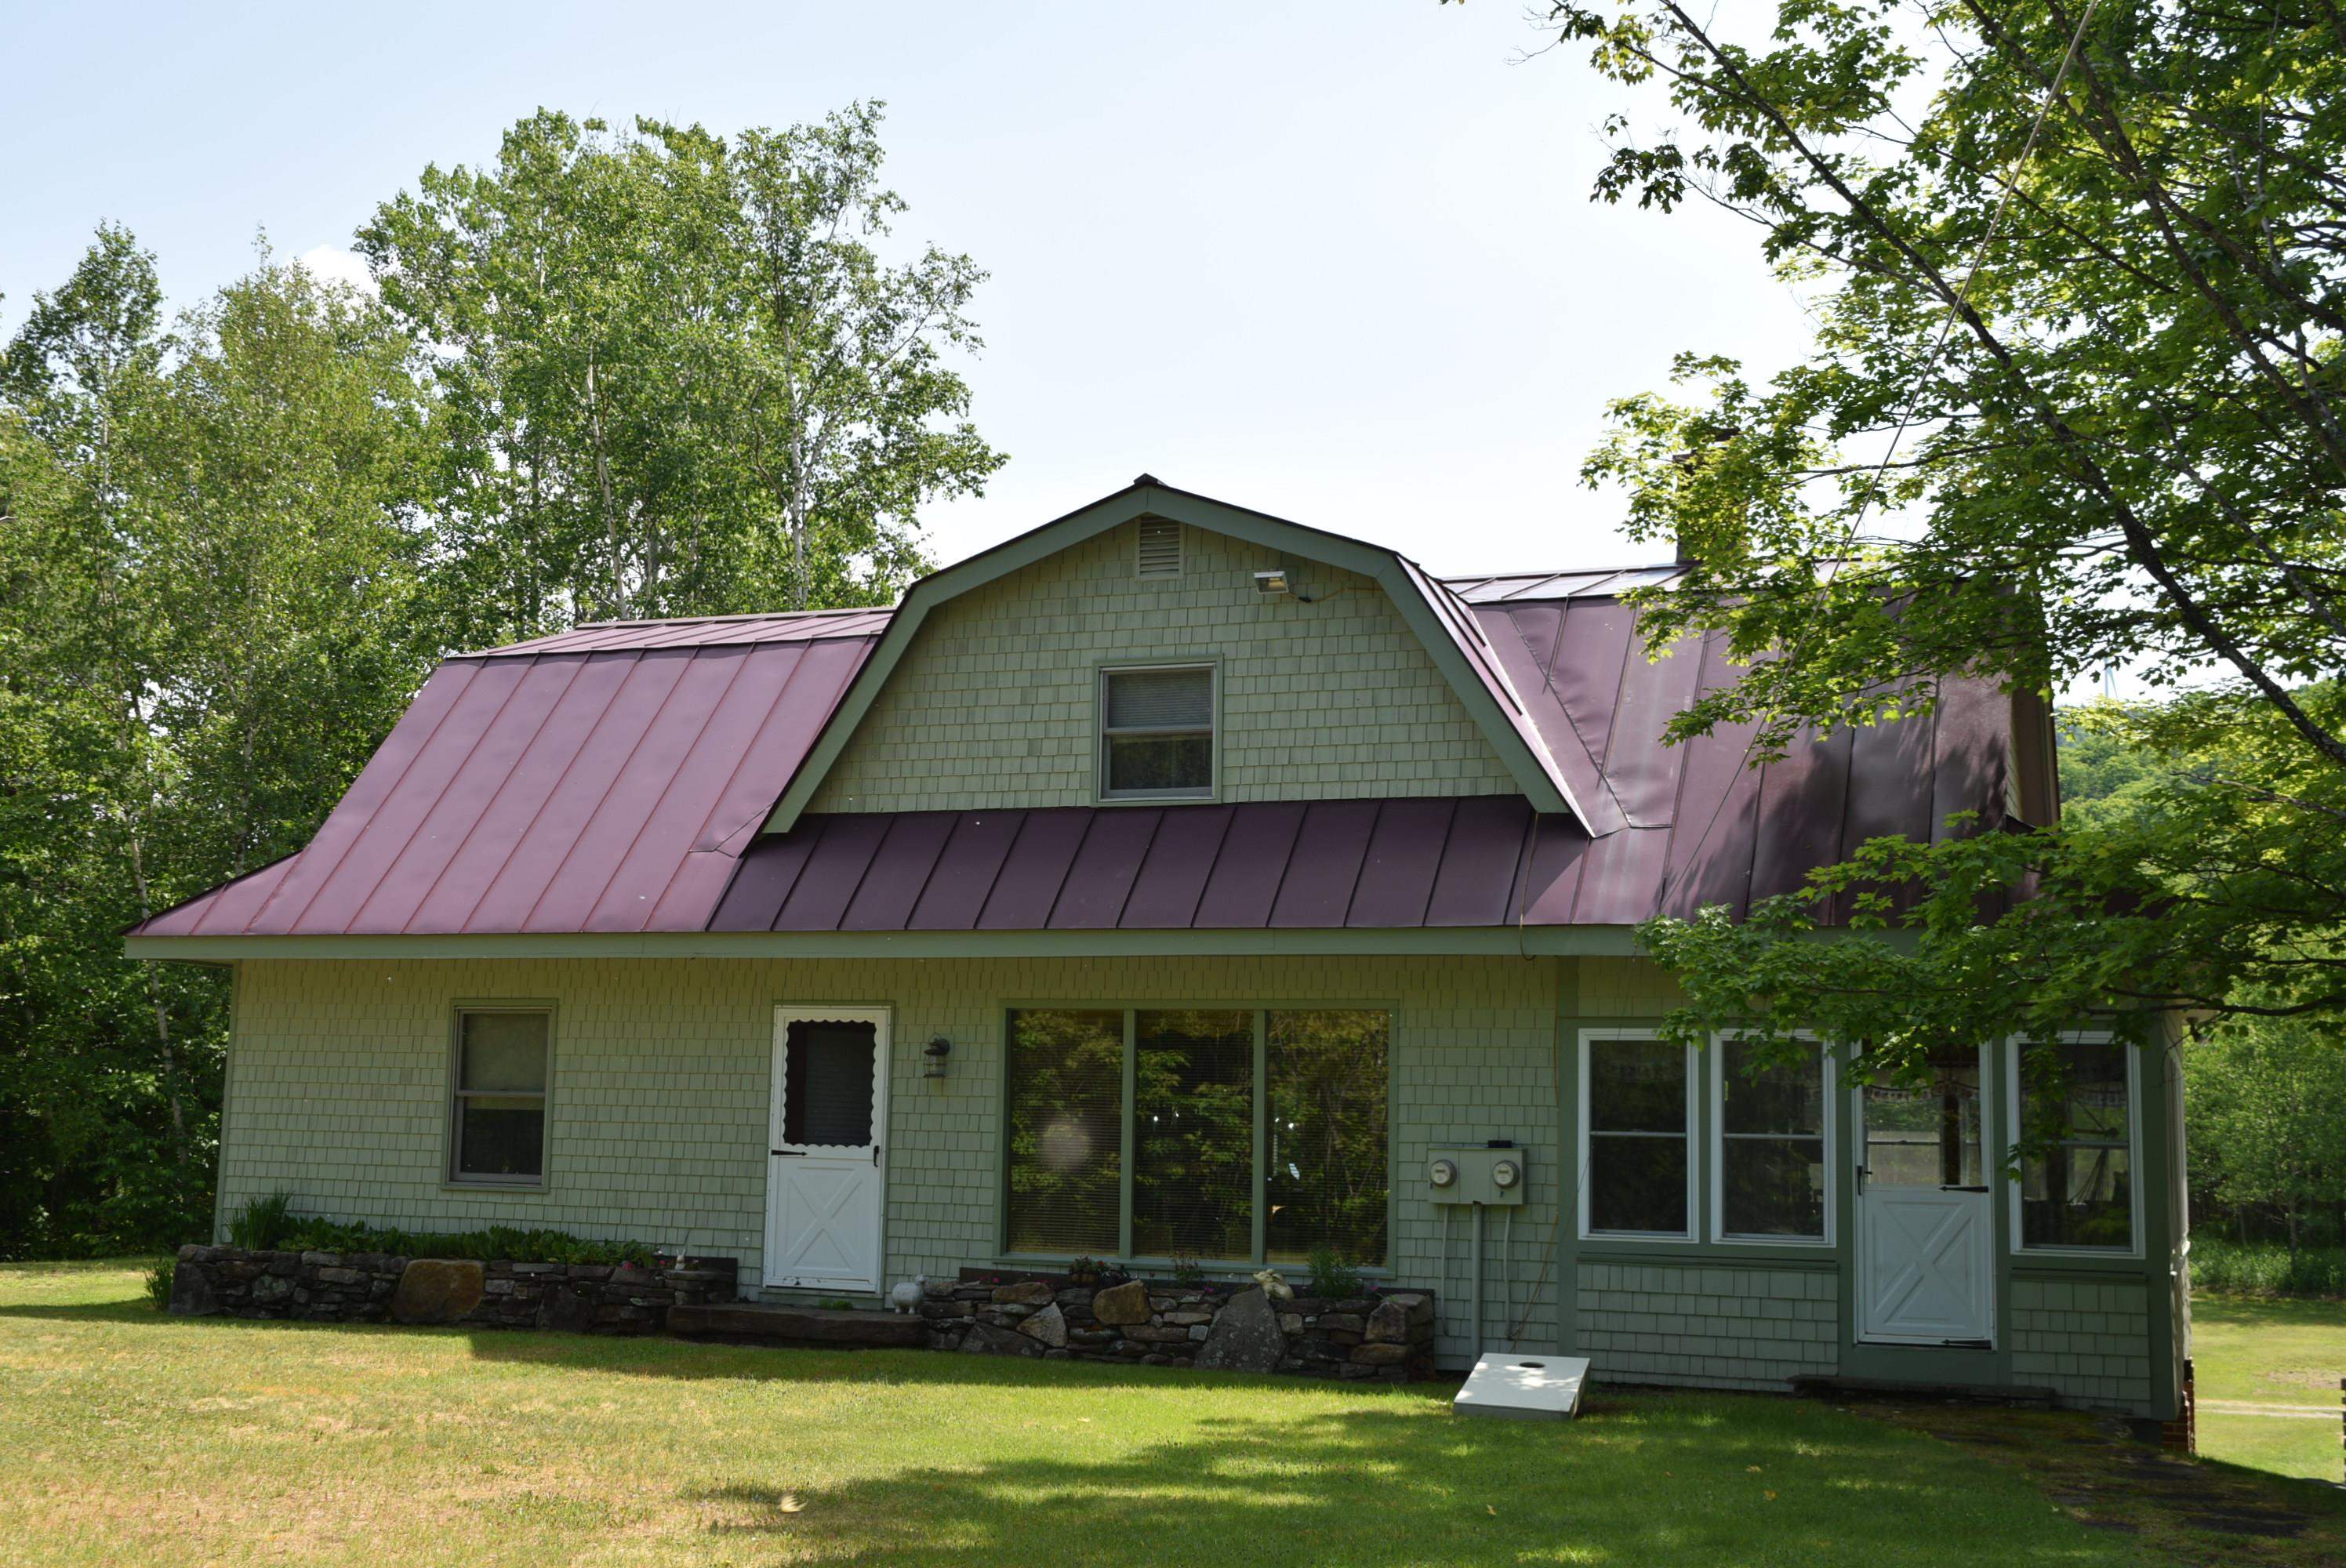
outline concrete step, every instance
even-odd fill
[[[920,1348],[926,1344],[926,1325],[920,1317],[879,1311],[847,1310],[770,1303],[739,1302],[720,1304],[675,1306],[668,1310],[667,1330],[685,1338],[736,1342],[888,1348]]]
[[[2058,1405],[2058,1394],[2052,1388],[2017,1385],[2001,1386],[1818,1375],[1793,1377],[1789,1385],[1794,1394],[1821,1398],[1961,1400],[1980,1403],[2051,1409]]]

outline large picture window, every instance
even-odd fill
[[[1828,1239],[1827,1061],[1821,1046],[1810,1043],[1799,1054],[1789,1057],[1733,1037],[1723,1037],[1713,1046],[1714,1225],[1717,1240],[1821,1244]]]
[[[2017,1194],[2019,1245],[2029,1249],[2129,1252],[2135,1248],[2135,1091],[2132,1046],[2110,1040],[2067,1040],[2055,1044],[2015,1048],[2015,1067],[2024,1139]]]
[[[1302,1261],[1324,1247],[1354,1266],[1382,1266],[1387,1255],[1389,1013],[1363,1009],[1016,1009],[1008,1018],[1005,1249],[1012,1254],[1229,1262]]]
[[[1255,1015],[1246,1011],[1139,1011],[1135,1017],[1135,1150],[1132,1249],[1148,1257],[1249,1257],[1253,1251],[1254,1089]]]
[[[1215,668],[1209,665],[1106,669],[1101,674],[1100,794],[1107,799],[1210,799],[1215,788]]]
[[[469,1008],[458,1011],[452,1095],[451,1178],[459,1182],[512,1186],[539,1186],[545,1179],[546,1115],[551,1045],[551,1012],[544,1009]]]
[[[1117,1011],[1056,1010],[1018,1011],[1010,1016],[1007,1059],[1009,1171],[1005,1221],[1009,1251],[1106,1256],[1119,1251],[1121,1195],[1125,1014]]]
[[[1690,1184],[1693,1116],[1691,1050],[1647,1036],[1589,1035],[1583,1038],[1582,1227],[1584,1234],[1685,1239],[1692,1235]]]
[[[1267,1019],[1267,1255],[1271,1262],[1301,1262],[1323,1246],[1350,1259],[1382,1261],[1387,1256],[1389,1015],[1376,1010],[1271,1011]]]

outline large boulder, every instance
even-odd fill
[[[1365,1339],[1372,1342],[1406,1343],[1410,1338],[1411,1316],[1407,1307],[1396,1300],[1385,1300],[1369,1314],[1365,1321]]]
[[[1026,1280],[1002,1286],[992,1290],[992,1300],[998,1305],[1040,1306],[1054,1301],[1055,1291],[1047,1283],[1038,1280]]]
[[[1056,1349],[1064,1348],[1067,1342],[1067,1327],[1065,1316],[1059,1306],[1055,1303],[1017,1324],[1016,1330],[1047,1347]]]
[[[973,1323],[962,1341],[960,1349],[963,1353],[1008,1355],[1039,1358],[1046,1352],[1044,1345],[1015,1329],[1005,1329],[982,1321]]]
[[[1219,1311],[1194,1361],[1197,1368],[1260,1372],[1275,1371],[1285,1356],[1287,1342],[1279,1324],[1277,1312],[1265,1290],[1259,1288],[1241,1292]]]
[[[551,1287],[540,1300],[537,1321],[540,1327],[576,1333],[592,1332],[596,1327],[598,1303],[595,1293],[584,1285],[563,1284]]]
[[[1097,1321],[1105,1325],[1125,1326],[1148,1323],[1152,1310],[1145,1281],[1134,1280],[1099,1291],[1092,1298],[1092,1312]]]
[[[484,1293],[486,1271],[479,1261],[417,1258],[406,1263],[390,1304],[391,1314],[396,1321],[408,1324],[448,1323],[461,1319],[479,1304]]]
[[[187,1248],[182,1248],[182,1260],[173,1268],[169,1310],[178,1315],[202,1316],[219,1313],[221,1309],[207,1268],[186,1260]]]

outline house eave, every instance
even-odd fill
[[[187,936],[128,937],[123,946],[128,958],[214,963],[260,959],[666,958],[669,959],[1016,958],[1290,955],[1632,955],[1637,952],[1633,926],[1506,926],[1373,929],[1133,930],[747,932],[644,932]]]

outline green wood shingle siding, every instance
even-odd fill
[[[1675,999],[1674,986],[1646,960],[1391,954],[1247,956],[251,960],[240,966],[220,1175],[224,1215],[256,1195],[291,1192],[301,1210],[423,1228],[538,1225],[735,1256],[753,1282],[762,1263],[772,1017],[775,1005],[878,1004],[893,1008],[885,1263],[889,1279],[999,1259],[1004,1014],[1012,1004],[1391,1007],[1392,1279],[1441,1291],[1440,1357],[1458,1367],[1473,1351],[1471,1213],[1433,1206],[1423,1172],[1435,1147],[1509,1137],[1526,1150],[1528,1203],[1484,1218],[1484,1347],[1587,1353],[1610,1380],[1763,1389],[1815,1372],[2050,1386],[2078,1404],[2161,1414],[2172,1398],[2164,1216],[2146,1215],[2148,1259],[2047,1259],[2001,1254],[1997,1347],[1992,1354],[1852,1345],[1851,1150],[1843,1138],[1834,1156],[1843,1207],[1838,1246],[1797,1257],[1726,1244],[1579,1241],[1571,1214],[1556,1224],[1574,1144],[1574,1052],[1581,1027],[1648,1026]],[[444,1175],[451,1013],[459,1003],[550,1001],[556,1010],[545,1191],[451,1186]],[[2146,1201],[2157,1209],[2165,1115],[2146,1125]],[[954,1042],[947,1078],[923,1079],[922,1047],[938,1033]]]
[[[428,1229],[534,1225],[737,1256],[752,1280],[761,1266],[771,1027],[776,1003],[892,1004],[886,1276],[940,1275],[997,1257],[1003,1011],[1012,1002],[1390,1005],[1393,1010],[1393,1278],[1442,1289],[1443,1356],[1455,1359],[1469,1346],[1466,1232],[1427,1205],[1422,1171],[1433,1145],[1512,1135],[1530,1149],[1531,1193],[1502,1257],[1498,1220],[1489,1227],[1486,1322],[1494,1343],[1520,1320],[1525,1347],[1554,1343],[1553,1315],[1531,1298],[1556,1204],[1553,1060],[1556,972],[1552,960],[1367,958],[854,961],[252,961],[241,966],[220,1181],[225,1210],[276,1190],[294,1194],[299,1210]],[[450,1012],[454,1003],[550,998],[557,1007],[544,1192],[453,1187],[444,1181]],[[921,1047],[940,1033],[954,1042],[949,1077],[923,1080]]]
[[[2146,1282],[2086,1278],[2059,1282],[2022,1277],[2012,1280],[2010,1338],[2012,1372],[2015,1382],[2050,1388],[2075,1403],[2127,1409],[2146,1406],[2151,1399],[2150,1314],[2154,1298]]]
[[[1091,805],[1096,799],[1096,687],[1102,665],[1213,660],[1220,672],[1218,799],[1244,800],[1517,793],[1518,787],[1381,586],[1369,579],[1195,527],[1185,527],[1185,572],[1178,578],[1137,578],[1137,524],[1126,524],[936,607],[810,804],[818,813]],[[1257,592],[1253,572],[1286,565],[1311,603]]]
[[[1815,1268],[1760,1268],[1582,1261],[1577,1269],[1577,1349],[1590,1358],[1596,1376],[1627,1382],[1780,1390],[1791,1378],[1836,1372],[1841,1335],[1835,1270],[1830,1258]]]

